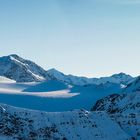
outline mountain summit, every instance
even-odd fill
[[[11,54],[13,55],[3,56],[5,57],[0,57],[0,75],[14,80],[18,82],[33,82],[40,81],[44,80],[48,78],[45,70],[33,62],[28,60],[26,60],[22,58],[15,54]]]

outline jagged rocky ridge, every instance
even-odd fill
[[[135,80],[126,87],[123,91],[125,93],[120,94],[116,94],[110,95],[98,101],[97,102],[93,107],[91,110],[94,111],[104,111],[108,113],[112,119],[116,121],[126,133],[130,135],[136,140],[140,140],[140,92],[139,90],[140,86],[140,82],[139,78],[135,78],[137,79]]]

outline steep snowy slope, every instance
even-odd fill
[[[93,112],[93,113],[82,110],[73,111],[60,113],[49,113],[33,111],[23,109],[19,108],[11,107],[10,106],[1,104],[0,107],[0,136],[4,138],[5,137],[9,138],[9,140],[14,140],[12,139],[19,140],[35,140],[88,140],[121,140],[132,140],[131,136],[127,135],[119,126],[108,117],[108,115],[102,112]]]
[[[49,77],[46,75],[46,71],[37,65],[33,62],[28,60],[26,60],[16,55],[10,55],[8,56],[0,57],[0,75],[14,80],[18,82],[26,82],[41,81],[46,79]]]
[[[104,111],[110,114],[111,117],[116,120],[123,130],[127,133],[135,138],[135,140],[140,140],[140,92],[134,92],[136,93],[129,94],[115,95],[115,94],[102,99],[98,101],[92,109],[92,110],[97,111]]]
[[[116,94],[110,95],[98,101],[97,102],[94,106],[92,110],[106,111],[107,112],[111,114],[118,114],[122,113],[122,114],[139,113],[140,115],[140,93],[138,92],[134,92],[136,93],[128,94],[119,94],[121,95]]]
[[[122,114],[127,113],[140,113],[140,77],[137,77],[136,80],[135,80],[129,84],[128,85],[127,87],[122,90],[124,92],[121,94],[113,94],[101,99],[102,100],[98,100],[95,105],[93,109],[94,110],[104,110],[108,112],[109,113],[124,113]]]
[[[134,78],[129,75],[124,74],[126,73],[121,73],[113,75],[109,77],[93,78],[79,77],[71,75],[66,75],[54,69],[51,69],[47,71],[47,74],[53,79],[59,80],[65,82],[70,83],[68,84],[79,85],[95,84],[97,85],[104,84],[108,82],[120,84],[122,84],[126,85],[128,82],[134,80],[132,79]]]
[[[125,93],[128,93],[140,91],[140,76],[136,77],[132,82],[130,82],[124,90]]]
[[[134,92],[128,93],[117,95],[119,94],[114,94],[106,97],[98,101],[97,102],[92,109],[94,111],[104,111],[108,113],[113,119],[115,119],[124,131],[135,138],[136,140],[140,140],[140,94],[139,90],[138,90]],[[135,81],[132,84],[131,82],[131,86],[129,86],[126,88],[128,92],[129,91],[131,91],[127,89],[127,88],[131,89],[133,91],[132,89],[137,89],[136,86],[137,88],[139,84],[137,83],[139,81],[137,79],[137,82]]]

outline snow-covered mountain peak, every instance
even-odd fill
[[[47,71],[47,74],[52,80],[58,80],[58,81],[66,82],[67,83],[67,81],[66,78],[67,76],[63,74],[63,73],[57,70],[55,68],[50,69]],[[69,82],[68,83],[69,83]]]
[[[133,77],[125,73],[122,72],[117,74],[112,75],[112,77],[117,78],[131,78]]]
[[[16,54],[11,54],[7,56],[12,57],[13,57],[17,59],[21,57]]]
[[[47,72],[54,73],[62,73],[54,68],[51,69],[47,70]]]
[[[47,73],[51,75],[52,76],[66,76],[61,72],[59,71],[54,68],[47,70]]]
[[[124,74],[126,73],[121,73],[113,75],[109,77],[94,78],[80,77],[72,75],[69,74],[69,75],[64,74],[61,72],[55,69],[54,68],[47,71],[42,68],[33,62],[29,60],[24,59],[21,57],[15,54],[11,54],[11,55],[0,57],[0,76],[4,76],[8,78],[12,79],[18,82],[32,82],[48,80],[56,80],[67,83],[73,85],[80,85],[80,86],[92,84],[98,85],[107,83],[108,82],[114,83],[127,85],[129,82],[133,80],[133,79],[134,78],[129,75]]]
[[[112,77],[119,81],[123,84],[124,83],[125,84],[132,80],[133,78],[133,77],[129,75],[122,72],[121,73],[115,74],[110,77]]]
[[[0,57],[0,60],[4,61],[2,60],[5,59],[5,61],[14,61],[15,59],[21,61],[25,60],[24,59],[16,54],[11,54],[7,56]]]
[[[13,55],[3,56],[5,57],[0,57],[0,76],[4,76],[8,78],[12,79],[18,82],[29,82],[42,81],[48,79],[48,77],[45,70],[33,62],[28,60],[26,60],[22,58],[15,54],[11,54]]]

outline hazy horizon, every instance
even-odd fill
[[[54,68],[63,72],[63,73],[76,75],[90,77],[98,77],[109,76],[115,73],[123,72],[135,76],[140,75],[139,71],[140,67],[137,61],[140,59],[140,43],[139,39],[140,33],[140,19],[139,15],[140,11],[140,0],[116,0],[115,2],[112,0],[43,0],[40,1],[36,0],[26,0],[22,1],[16,0],[5,0],[7,1],[0,0],[0,20],[1,18],[0,27],[0,45],[1,47],[0,56],[3,56],[11,54],[16,54],[22,57],[33,61],[47,70],[48,69]]]

